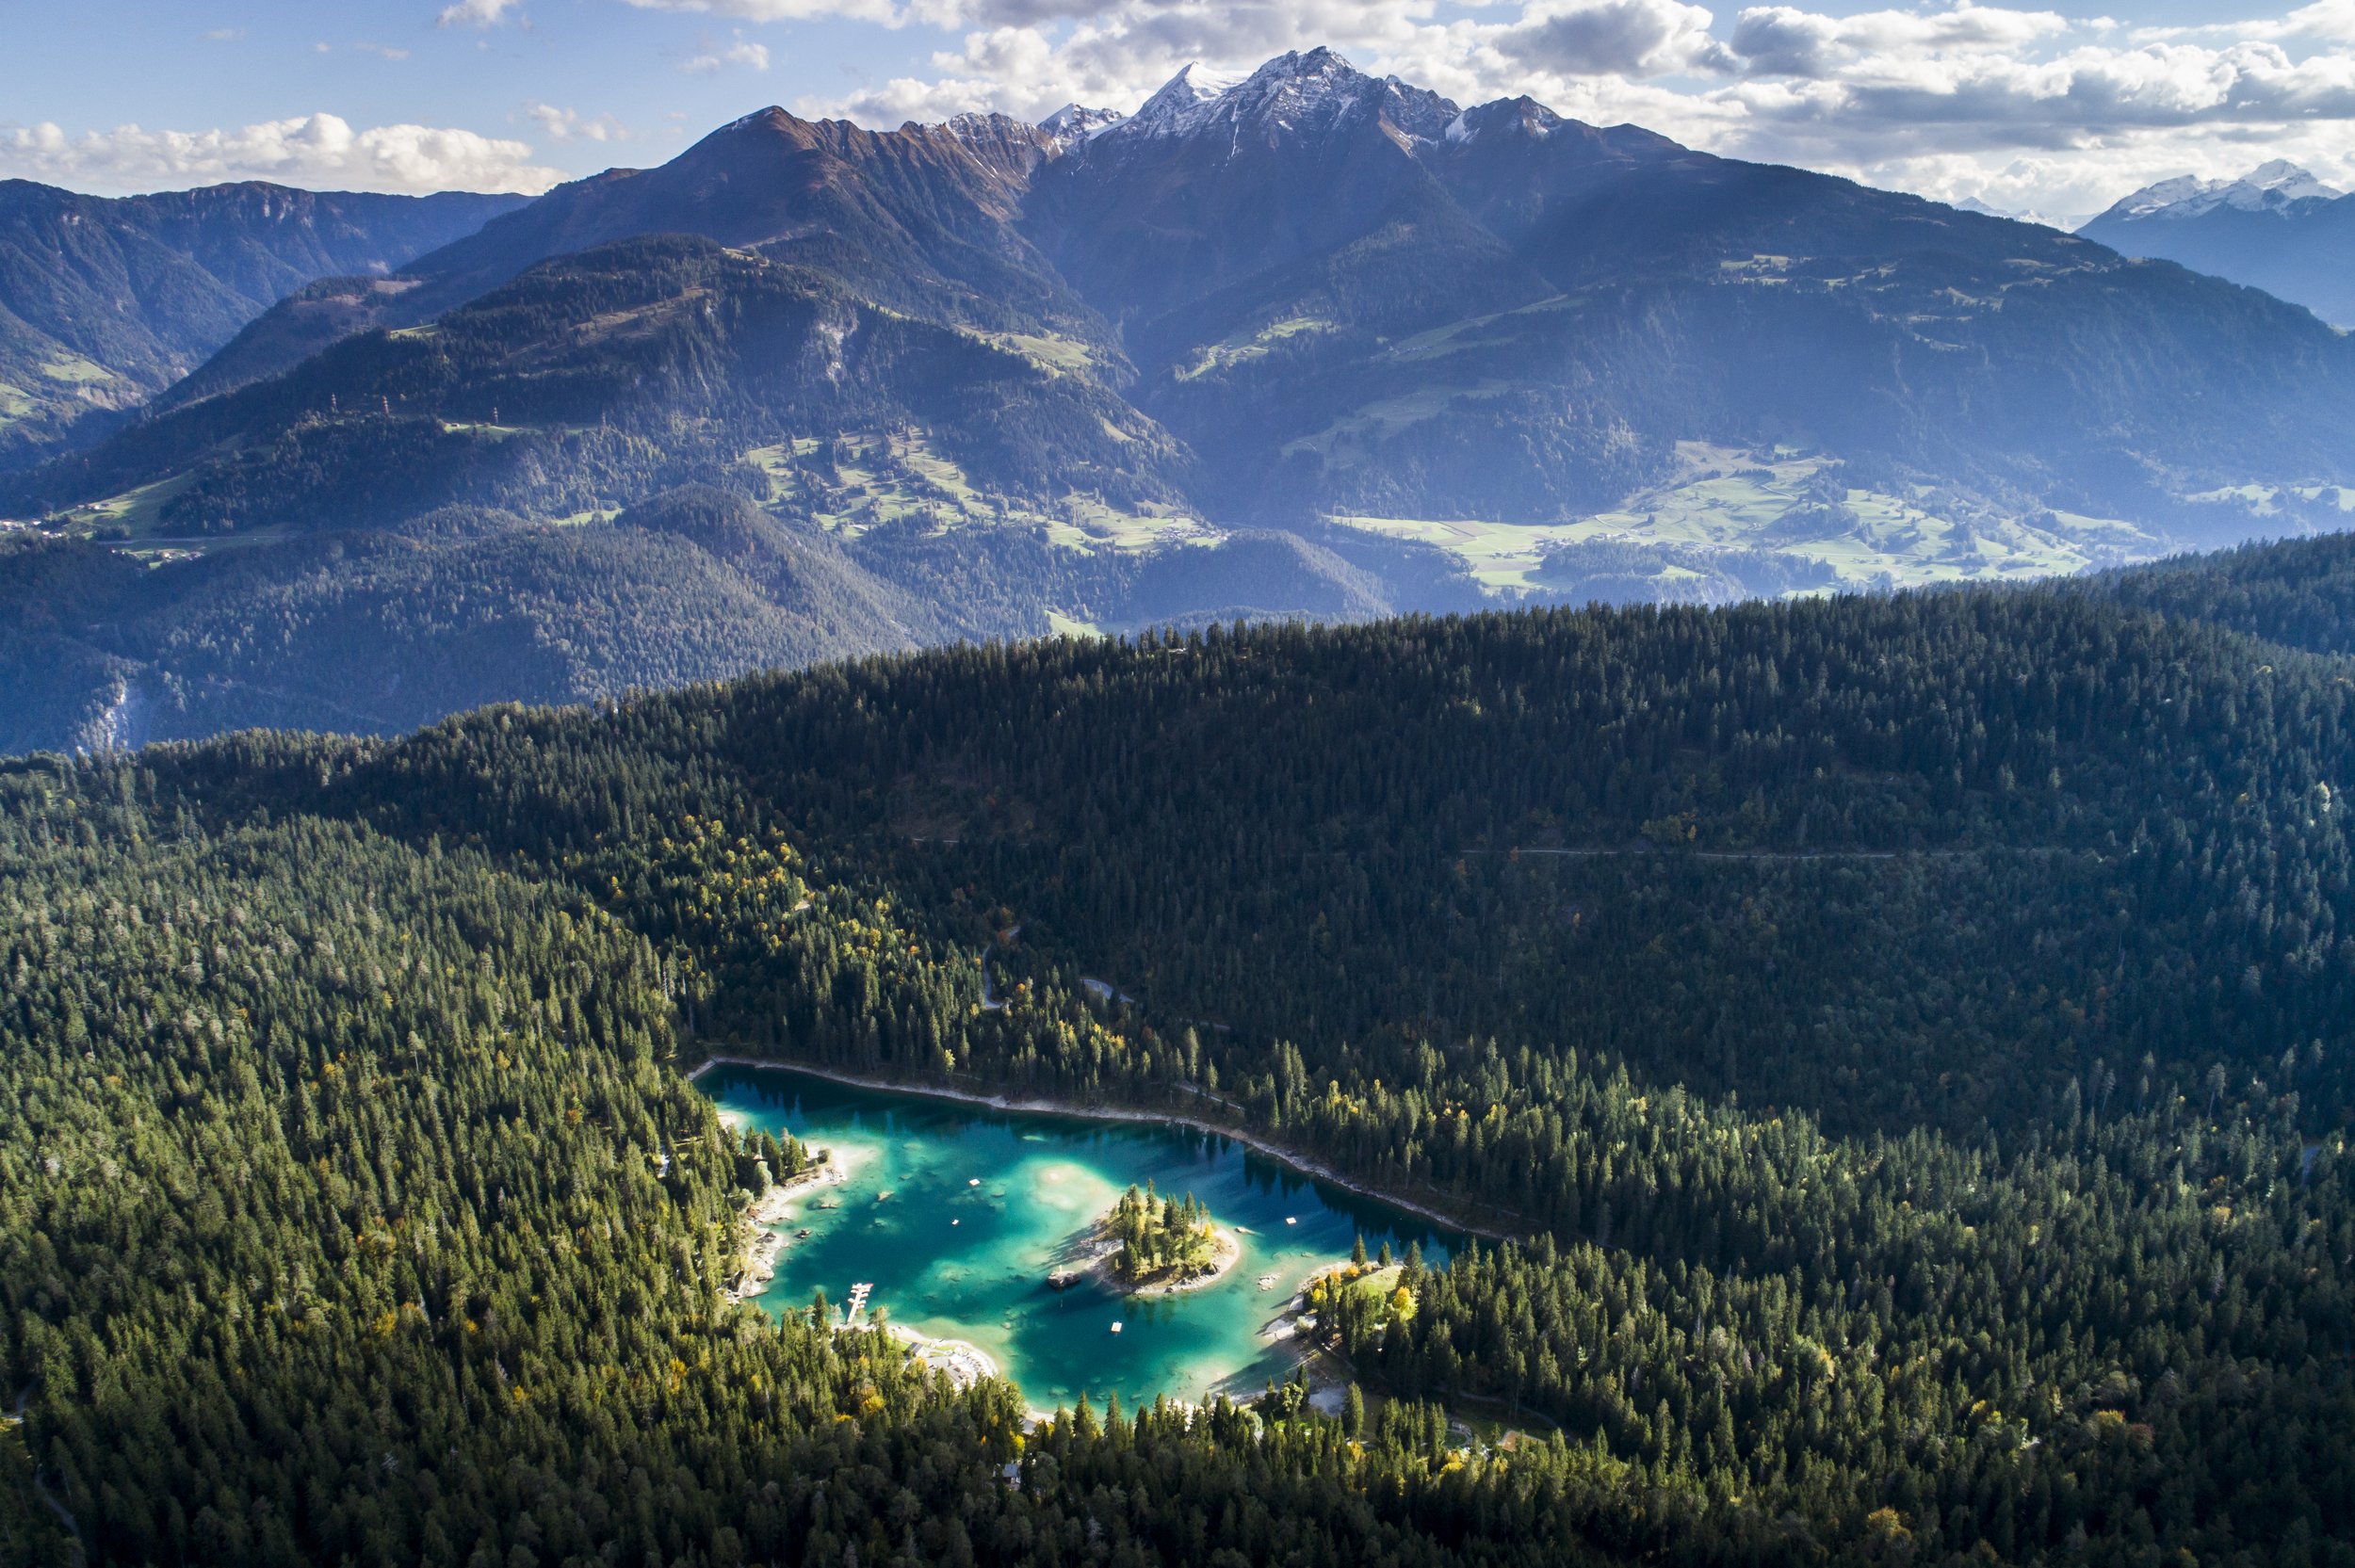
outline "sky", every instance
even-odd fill
[[[324,189],[538,189],[609,167],[658,164],[724,121],[769,105],[884,127],[990,108],[1034,120],[1067,103],[1130,109],[1185,64],[1239,75],[1282,51],[1328,44],[1368,72],[1395,74],[1468,105],[1526,92],[1565,114],[1600,123],[1634,122],[1723,155],[1797,164],[1934,197],[2071,222],[2161,177],[2231,178],[2277,156],[2302,164],[2337,187],[2355,188],[2355,0],[2151,0],[2093,12],[1937,0],[1907,8],[1656,0],[0,0],[0,173],[109,195],[254,178]]]

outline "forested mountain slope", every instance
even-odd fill
[[[194,369],[268,307],[323,275],[390,271],[478,228],[488,218],[523,204],[523,196],[445,193],[423,198],[307,191],[254,183],[119,199],[101,199],[15,179],[0,182],[0,468],[17,467],[48,454],[84,414],[129,409]]]
[[[846,538],[756,507],[742,491],[689,484],[616,515],[555,525],[480,506],[446,506],[389,528],[302,533],[154,568],[88,541],[0,538],[0,752],[108,749],[263,726],[389,736],[492,701],[577,702],[773,668],[950,641],[1046,636],[1060,623],[1123,627],[1235,617],[1372,617],[1409,604],[1477,607],[1479,590],[1410,547],[1329,531],[1324,544],[1292,534],[1246,534],[1144,558],[1060,549],[1021,529],[974,526],[935,532],[913,523],[881,525]]]
[[[2257,555],[2176,580],[2167,614],[2079,586],[1703,609],[1558,612],[953,649],[561,711],[495,707],[391,743],[262,736],[2,771],[8,973],[0,1354],[29,1399],[29,1447],[103,1556],[457,1561],[659,1554],[693,1561],[877,1559],[1313,1561],[2355,1561],[2355,1335],[2349,847],[2340,788],[2355,768],[2355,688],[2345,664],[2206,623],[2266,569]],[[1326,1331],[1390,1402],[1357,1436],[1279,1398],[1259,1413],[1069,1418],[1016,1446],[1012,1398],[922,1387],[883,1346],[737,1318],[714,1296],[732,1193],[755,1156],[683,1091],[675,1066],[718,1049],[1226,1121],[1516,1238],[1412,1279],[1410,1314],[1338,1309]],[[1480,1396],[1560,1436],[1451,1459],[1433,1406]],[[984,949],[1006,1006],[982,1007]]]

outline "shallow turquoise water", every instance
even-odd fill
[[[1455,1237],[1407,1214],[1307,1177],[1230,1140],[1180,1127],[991,1109],[919,1096],[853,1088],[784,1069],[721,1067],[699,1081],[732,1125],[794,1134],[814,1149],[831,1149],[852,1172],[844,1183],[801,1188],[781,1229],[789,1238],[761,1305],[774,1315],[805,1308],[818,1289],[838,1309],[854,1282],[869,1282],[892,1320],[929,1335],[967,1340],[990,1354],[1036,1408],[1117,1392],[1130,1406],[1162,1394],[1193,1400],[1218,1389],[1247,1396],[1290,1371],[1291,1358],[1261,1333],[1315,1268],[1348,1257],[1354,1237],[1363,1233],[1370,1253],[1419,1241],[1428,1263],[1443,1262]],[[1089,1279],[1060,1294],[1044,1278],[1126,1187],[1150,1181],[1170,1197],[1192,1192],[1243,1242],[1242,1262],[1214,1286],[1175,1297],[1122,1296]]]

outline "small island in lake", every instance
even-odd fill
[[[1212,1221],[1207,1210],[1190,1194],[1181,1201],[1159,1196],[1148,1187],[1143,1190],[1131,1186],[1097,1225],[1102,1276],[1116,1287],[1133,1292],[1151,1290],[1175,1291],[1199,1289],[1220,1280],[1241,1257],[1241,1240]]]

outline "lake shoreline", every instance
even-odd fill
[[[741,1211],[739,1219],[746,1231],[739,1247],[738,1274],[728,1292],[739,1301],[749,1301],[765,1291],[775,1273],[779,1257],[788,1243],[782,1230],[794,1197],[808,1188],[847,1183],[854,1161],[845,1162],[829,1150],[825,1158],[816,1159],[802,1171],[776,1181]]]
[[[943,1372],[959,1390],[971,1388],[982,1382],[1001,1378],[1005,1375],[994,1357],[967,1339],[930,1335],[892,1321],[883,1326],[885,1334],[907,1347],[916,1360],[929,1370]]]
[[[1229,1139],[1305,1175],[1451,1230],[1500,1242],[1517,1240],[1516,1237],[1397,1195],[1343,1175],[1324,1163],[1249,1133],[1171,1111],[1151,1111],[1116,1107],[1087,1107],[1045,1099],[1014,1099],[1002,1094],[985,1094],[932,1085],[904,1083],[788,1060],[712,1054],[685,1075],[690,1083],[716,1067],[732,1066],[796,1073],[853,1088],[922,1096],[1015,1113],[1047,1114],[1118,1123],[1174,1125]]]

